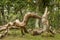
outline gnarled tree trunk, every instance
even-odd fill
[[[26,34],[27,32],[27,30],[25,26],[26,26],[29,19],[32,18],[36,18],[41,19],[41,17],[33,13],[29,13],[25,14],[25,15],[22,22],[18,20],[18,19],[13,22],[11,22],[5,25],[4,24],[2,28],[2,26],[0,27],[0,31],[5,30],[7,30],[4,34],[1,34],[1,38],[3,35],[4,37],[6,33],[8,33],[8,29],[15,28],[21,28],[21,32],[23,36],[24,35],[23,30]],[[14,27],[15,26],[17,27]]]

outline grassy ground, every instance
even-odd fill
[[[21,35],[20,30],[12,30],[14,31],[10,31],[9,33],[10,34],[1,39],[0,40],[60,40],[60,34],[56,34],[54,37],[46,36],[39,35],[37,36],[33,36],[29,34],[26,34],[23,38]]]

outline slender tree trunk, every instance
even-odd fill
[[[4,5],[2,5],[1,14],[2,12],[2,24],[5,24],[5,18],[4,9]]]
[[[36,19],[35,26],[35,28],[39,28],[39,19]]]
[[[39,3],[38,5],[39,0],[36,0],[36,4],[37,6],[36,10],[36,14],[38,14],[39,8]],[[35,28],[39,28],[39,19],[36,19],[35,26]]]

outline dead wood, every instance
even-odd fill
[[[27,23],[30,18],[36,18],[41,19],[41,17],[33,13],[28,13],[26,14],[25,15],[22,22],[20,21],[18,20],[20,19],[16,19],[14,22],[10,22],[5,25],[1,26],[0,27],[0,33],[2,31],[6,31],[0,35],[0,37],[1,37],[5,36],[8,32],[8,28],[9,30],[13,28],[14,29],[19,29],[20,27],[22,34],[24,34],[23,31],[26,33],[28,33],[27,29],[26,28]]]

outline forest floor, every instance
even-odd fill
[[[6,36],[1,39],[0,40],[60,40],[60,34],[55,34],[55,36],[53,37],[49,36],[45,36],[41,35],[33,36],[31,34],[27,34],[22,37],[21,34],[20,30],[12,30],[8,33],[10,34]]]

